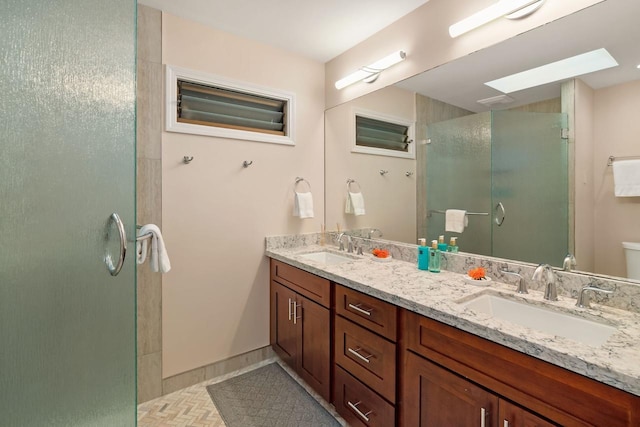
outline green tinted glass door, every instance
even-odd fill
[[[493,256],[537,263],[547,263],[559,267],[568,251],[568,167],[567,140],[561,137],[561,130],[566,127],[566,115],[559,113],[537,113],[498,111],[492,113],[492,196],[494,209],[493,236]],[[504,221],[501,225],[496,224],[502,219],[502,206],[505,212]]]
[[[428,125],[427,130],[428,142],[426,156],[426,173],[427,237],[429,241],[436,239],[439,235],[458,236],[458,245],[461,251],[484,255],[491,255],[491,218],[488,214],[491,209],[491,149],[490,112],[457,118]],[[474,213],[483,213],[487,215],[468,215],[468,227],[461,234],[445,232],[445,216],[443,212],[447,209],[459,209]]]
[[[136,424],[135,365],[135,265],[130,253],[119,276],[112,276],[107,269],[106,258],[117,261],[120,251],[119,235],[109,216],[116,211],[124,222],[128,236],[135,234],[135,1],[68,0],[64,1],[4,0],[0,17],[0,201],[0,426],[132,426]]]

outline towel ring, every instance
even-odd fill
[[[351,192],[351,184],[353,184],[357,185],[361,193],[362,191],[362,189],[359,183],[355,180],[351,179],[347,179],[347,191],[350,192]]]
[[[309,182],[305,179],[301,177],[296,177],[294,187],[294,193],[296,190],[296,188],[299,183],[302,182],[306,183],[309,189],[309,193],[311,191],[311,187]]]

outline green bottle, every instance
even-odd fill
[[[435,273],[440,273],[441,252],[438,248],[438,243],[437,239],[432,241],[432,246],[429,252],[429,262],[428,271]]]

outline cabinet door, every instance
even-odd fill
[[[303,380],[317,391],[326,401],[330,401],[330,310],[302,296],[298,295],[294,307],[295,324],[298,329],[298,357],[296,370]]]
[[[453,427],[489,427],[497,425],[498,415],[498,397],[470,382],[410,352],[406,352],[406,358],[402,404],[403,419],[406,426],[434,427],[448,426]]]
[[[293,319],[293,307],[296,297],[296,293],[274,281],[271,281],[270,298],[270,314],[271,318],[270,327],[270,341],[273,348],[280,358],[295,369],[296,363],[296,357],[298,351],[296,325]]]
[[[557,427],[558,425],[550,422],[538,416],[519,406],[507,401],[500,399],[499,404],[499,427]]]

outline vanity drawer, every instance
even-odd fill
[[[330,308],[331,293],[330,282],[327,280],[277,260],[271,259],[271,279],[276,281],[285,286],[293,290],[315,302],[327,308]]]
[[[335,316],[335,355],[334,359],[336,364],[340,366],[391,402],[395,402],[396,388],[396,345],[381,337],[339,316]]]
[[[334,405],[338,413],[347,421],[350,426],[355,427],[365,426],[368,427],[389,427],[395,425],[395,408],[348,373],[338,366],[335,369],[334,394],[335,398]]]
[[[396,342],[397,307],[378,299],[347,288],[336,284],[335,291],[335,307],[336,313],[345,317],[362,326],[387,338],[392,341]]]

